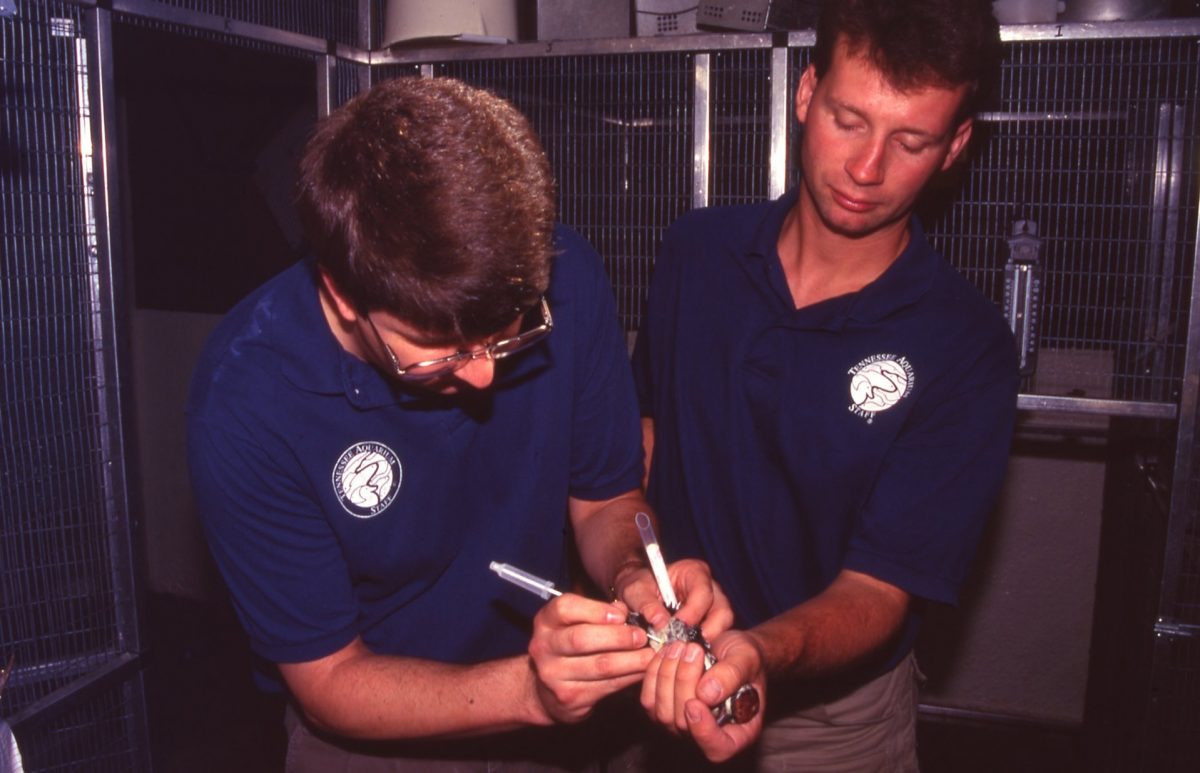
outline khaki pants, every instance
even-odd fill
[[[920,673],[911,653],[892,670],[848,692],[841,692],[821,702],[810,701],[779,714],[770,710],[774,697],[768,691],[769,720],[757,745],[721,766],[710,765],[695,751],[692,743],[649,743],[631,748],[609,762],[609,773],[708,770],[765,773],[915,773],[919,770],[916,752],[917,687],[924,678]]]
[[[842,697],[780,717],[765,728],[756,755],[756,770],[777,773],[808,771],[847,773],[915,773],[919,770],[916,748],[917,686],[922,679],[911,652],[896,668]]]

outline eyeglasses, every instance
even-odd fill
[[[544,339],[553,329],[553,321],[548,303],[543,295],[538,304],[541,312],[541,323],[512,337],[499,340],[489,345],[470,351],[462,351],[443,357],[418,362],[402,368],[394,352],[383,339],[369,315],[364,314],[377,339],[387,353],[392,365],[392,374],[398,379],[411,382],[431,380],[458,370],[471,361],[484,358],[494,360],[502,359],[528,348]]]

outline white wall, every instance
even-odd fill
[[[987,532],[974,571],[958,608],[932,609],[918,654],[929,679],[921,699],[924,704],[1079,725],[1083,719],[1097,575],[1105,463],[1091,455],[1017,453],[1011,457],[1001,501]]]
[[[192,499],[186,463],[184,406],[191,372],[202,345],[222,315],[136,310],[132,318],[135,406],[143,519],[148,591],[205,600],[211,599],[221,588],[205,544]]]

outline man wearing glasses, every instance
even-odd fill
[[[256,653],[275,665],[289,698],[288,770],[497,770],[506,762],[524,770],[577,769],[586,745],[564,750],[560,735],[541,726],[583,720],[602,697],[639,681],[652,655],[644,631],[624,623],[631,608],[661,626],[668,617],[645,565],[633,515],[642,509],[640,427],[626,351],[602,265],[586,241],[554,223],[553,184],[540,146],[523,118],[506,102],[452,80],[403,78],[376,86],[321,122],[301,161],[298,203],[315,259],[282,272],[235,308],[216,331],[200,360],[188,404],[190,470],[208,539]],[[618,601],[603,602],[568,593],[546,605],[490,574],[491,561],[510,563],[564,585],[571,537],[589,579]],[[678,616],[715,634],[729,625],[732,616],[702,563],[673,564],[672,577],[685,602]]]

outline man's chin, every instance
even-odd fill
[[[424,382],[404,384],[407,388],[418,394],[452,398],[456,397],[473,400],[490,392],[491,386],[481,389],[451,375]]]
[[[455,381],[444,381],[439,380],[436,382],[432,382],[415,385],[411,387],[416,392],[428,395],[435,396],[451,397],[463,394],[479,393],[480,391],[468,385]]]
[[[886,230],[891,226],[904,219],[907,213],[902,213],[900,217],[884,217],[876,213],[869,216],[857,216],[843,212],[838,212],[836,217],[830,217],[827,213],[821,212],[821,220],[830,231],[839,236],[849,239],[861,239],[866,238]]]

